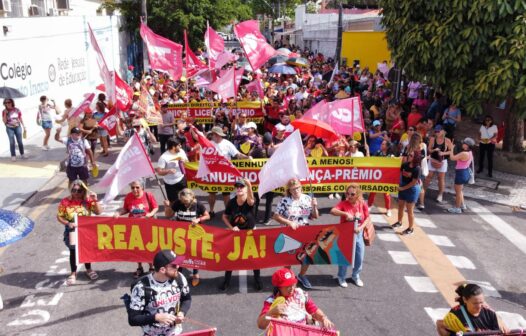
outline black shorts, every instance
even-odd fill
[[[66,171],[69,181],[73,181],[77,179],[83,180],[86,181],[89,177],[89,172],[87,167],[86,166],[78,167],[73,167],[68,165]]]

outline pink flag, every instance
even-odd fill
[[[186,30],[184,30],[185,56],[185,61],[186,77],[189,78],[197,74],[201,70],[206,70],[207,66],[193,53],[189,46],[187,37]]]
[[[219,54],[214,67],[216,69],[220,69],[225,65],[230,62],[233,62],[240,58],[239,57],[239,56],[230,52],[226,50],[225,50]]]
[[[265,38],[261,33],[259,29],[259,22],[256,20],[249,20],[240,23],[234,26],[234,32],[238,39],[248,59],[252,69],[256,70],[266,63],[268,59],[275,55],[276,51],[271,45],[267,43]]]
[[[103,202],[108,203],[116,197],[122,189],[128,186],[128,184],[137,179],[144,177],[151,176],[155,174],[153,166],[137,133],[135,133],[127,142],[120,152],[114,164],[108,170],[102,178],[93,188],[98,188],[102,190],[107,190]]]
[[[233,67],[226,72],[224,76],[217,79],[216,81],[209,85],[209,89],[221,95],[222,98],[226,98],[235,97],[237,93],[242,77],[244,70],[243,68],[237,70]]]
[[[215,68],[215,64],[214,64],[217,60],[219,55],[223,52],[225,47],[223,38],[221,38],[214,29],[207,25],[207,30],[205,34],[205,43],[207,50],[208,55],[211,68]]]
[[[309,171],[299,130],[297,130],[285,139],[285,140],[277,149],[264,165],[259,173],[259,181],[258,194],[261,196],[267,192],[283,186],[292,178],[306,179],[309,175]]]
[[[249,93],[255,92],[258,94],[259,98],[263,99],[264,97],[264,93],[263,88],[261,82],[259,78],[257,78],[245,86],[246,88]]]
[[[199,131],[194,127],[194,130],[198,137],[199,144],[201,145],[201,154],[197,173],[196,174],[197,178],[202,178],[206,176],[212,172],[220,172],[240,177],[242,176],[238,169],[225,157],[219,152],[212,142],[211,142]]]
[[[328,124],[338,133],[342,135],[352,135],[356,132],[362,132],[365,130],[362,112],[361,102],[359,97],[353,97],[345,99],[338,100],[328,103],[325,101],[321,101],[310,109],[304,114],[303,118],[310,119],[320,120]]]
[[[88,24],[90,39],[93,48],[94,48],[101,78],[103,81],[105,86],[105,90],[107,98],[113,102],[115,102],[115,89],[114,72],[109,70],[106,63],[103,55],[96,39],[90,25]]]
[[[117,125],[119,120],[116,107],[114,106],[113,108],[102,117],[98,123],[99,126],[104,128],[108,133],[111,137],[116,136],[117,134]]]
[[[204,330],[192,331],[186,332],[182,334],[179,335],[181,336],[215,336],[216,334],[217,329],[215,328],[211,328],[209,329]]]
[[[86,108],[89,108],[96,94],[92,93],[87,95],[83,102],[75,108],[70,111],[68,115],[68,118],[76,117],[78,116],[86,110]]]
[[[297,323],[281,319],[270,318],[270,322],[269,326],[267,330],[266,336],[335,336],[339,335],[338,331],[321,328],[317,326],[309,325],[301,323]]]
[[[133,91],[129,85],[119,77],[117,73],[115,73],[116,104],[117,108],[121,110],[121,111],[125,111],[129,109],[129,107],[132,103]]]
[[[182,75],[183,66],[182,55],[182,46],[174,42],[156,34],[149,28],[145,24],[141,23],[140,30],[140,34],[144,41],[147,47],[150,64],[152,69],[163,71],[167,72],[175,80],[179,80]]]

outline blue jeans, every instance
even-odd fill
[[[15,128],[7,127],[6,125],[6,130],[8,135],[10,146],[10,152],[12,157],[16,156],[15,149],[15,138],[16,136],[16,141],[18,144],[20,155],[24,155],[24,149],[22,141],[22,128],[23,127],[19,126]]]
[[[352,273],[352,279],[358,279],[361,272],[364,258],[365,250],[365,246],[363,238],[363,229],[359,234],[355,234],[356,243],[356,247],[354,259],[354,265]],[[338,279],[345,280],[348,266],[338,266],[338,271],[337,275]]]

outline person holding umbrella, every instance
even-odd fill
[[[24,154],[24,148],[22,138],[23,138],[23,134],[26,130],[22,117],[21,111],[16,107],[13,98],[6,98],[3,103],[4,109],[2,112],[2,119],[6,127],[6,131],[8,135],[10,145],[11,161],[16,161],[15,142],[15,137],[18,145],[19,150],[22,160],[27,158]]]

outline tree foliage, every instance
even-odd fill
[[[214,29],[218,30],[227,25],[233,20],[242,21],[252,18],[252,11],[251,7],[239,0],[147,0],[147,24],[154,32],[175,42],[179,43],[183,43],[183,30],[187,30],[188,37],[191,48],[195,49],[203,46],[203,39],[206,28],[207,20]],[[133,0],[124,0],[117,3],[111,0],[106,0],[103,6],[109,9],[119,9],[124,20],[123,30],[138,34],[139,25],[141,13],[141,1]]]
[[[382,22],[386,29],[387,41],[394,61],[412,78],[428,81],[439,87],[456,102],[463,105],[469,114],[481,114],[483,103],[507,100],[516,119],[526,113],[526,0],[453,0],[449,1],[435,0],[422,1],[418,0],[381,0],[380,5],[383,9]],[[509,145],[507,149],[514,151],[522,150],[522,139],[514,139]],[[513,127],[518,126],[508,123],[506,127],[513,133]],[[524,136],[514,132],[519,138]]]
[[[295,14],[295,7],[305,1],[299,0],[250,0],[246,2],[251,6],[251,7],[254,14],[265,14],[270,16],[276,19],[279,17],[279,11],[281,14],[281,16],[286,16],[294,20]]]

